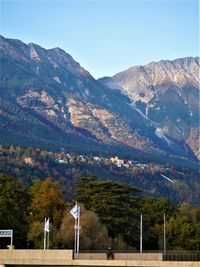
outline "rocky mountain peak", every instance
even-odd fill
[[[57,47],[58,48],[55,48],[47,50],[47,54],[48,58],[51,63],[56,68],[60,66],[65,68],[73,74],[77,75],[80,74],[81,69],[82,69],[79,63],[74,60],[72,56],[67,53],[63,50]]]
[[[103,78],[99,80],[102,84],[107,86],[111,89],[116,89],[128,97],[132,107],[145,117],[149,119],[155,125],[159,125],[155,132],[159,138],[166,138],[167,135],[179,140],[185,140],[196,155],[199,155],[198,146],[196,137],[192,140],[193,137],[198,135],[199,121],[199,77],[200,70],[199,57],[188,57],[174,60],[162,60],[158,62],[152,62],[144,66],[138,66],[132,67],[109,78],[110,77]]]
[[[18,127],[17,133],[21,140],[28,144],[32,144],[33,138],[38,145],[38,140],[45,145],[47,141],[60,148],[60,139],[69,142],[66,138],[70,134],[74,139],[78,136],[95,147],[104,146],[115,146],[111,149],[120,149],[130,151],[136,149],[150,153],[157,152],[163,155],[169,154],[190,157],[197,153],[197,141],[198,131],[197,126],[199,122],[198,83],[199,59],[195,58],[178,59],[173,61],[167,61],[153,62],[146,65],[133,67],[110,78],[105,78],[97,81],[68,54],[61,48],[45,49],[33,43],[26,44],[18,40],[8,39],[0,36],[0,63],[2,67],[0,75],[2,107],[0,111],[3,122],[2,135],[8,144],[8,129],[11,143],[15,138],[16,133],[15,129]],[[24,114],[23,118],[17,115],[14,120],[9,111],[11,106],[14,114]],[[30,133],[29,129],[35,129],[34,134]],[[49,140],[49,130],[52,134]],[[74,142],[75,147],[80,145]],[[119,89],[113,91],[109,88]]]
[[[2,58],[5,54],[7,58],[10,57],[11,59],[18,60],[27,61],[27,53],[25,44],[19,40],[15,39],[9,39],[5,38],[2,36],[0,36],[0,47],[1,51],[0,55]]]
[[[41,59],[37,52],[37,48],[38,49],[33,43],[31,43],[27,46],[29,46],[30,52],[30,59],[34,61],[38,64],[41,63]]]
[[[119,89],[124,94],[134,101],[138,101],[147,102],[151,100],[154,96],[156,92],[170,88],[176,89],[178,90],[189,84],[195,87],[199,88],[199,71],[200,69],[199,58],[185,57],[187,58],[177,59],[172,61],[166,60],[162,60],[158,62],[152,62],[146,65],[142,66],[134,66],[109,78],[103,78],[99,80],[106,85],[112,89]]]
[[[10,57],[11,60],[23,61],[29,64],[29,68],[33,69],[37,68],[37,74],[39,74],[39,68],[46,65],[50,63],[51,67],[58,70],[59,68],[79,77],[83,76],[92,78],[88,71],[81,67],[79,63],[74,60],[73,57],[58,47],[50,49],[45,49],[38,45],[33,43],[26,44],[19,40],[6,38],[0,35],[0,42],[1,56]]]

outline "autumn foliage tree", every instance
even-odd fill
[[[28,238],[33,242],[35,247],[42,248],[43,244],[42,242],[43,238],[42,239],[44,228],[44,218],[49,216],[50,220],[51,246],[57,246],[60,242],[59,231],[63,217],[63,213],[67,207],[66,201],[63,195],[61,187],[58,181],[54,181],[49,177],[42,182],[37,179],[33,182],[33,185],[28,189],[32,197],[32,201],[30,207],[29,225],[29,229]]]
[[[82,204],[81,206],[81,210],[80,223],[81,227],[80,232],[80,249],[91,249],[89,250],[96,249],[105,249],[108,247],[109,243],[108,232],[105,226],[102,225],[97,215],[92,211],[86,210],[84,206]],[[70,209],[66,209],[60,231],[63,243],[66,248],[73,248],[74,242],[74,219],[70,213]]]
[[[45,217],[49,217],[52,223],[57,227],[61,226],[61,222],[63,217],[63,213],[67,206],[67,204],[58,181],[54,181],[50,178],[46,178],[41,184],[39,188],[34,194],[32,198],[32,200],[30,208],[32,215],[32,221],[36,221],[43,222]]]
[[[111,180],[101,181],[94,176],[85,178],[82,178],[77,182],[75,199],[81,203],[81,211],[80,250],[88,249],[92,250],[97,249],[104,249],[111,245],[115,249],[139,248],[139,240],[140,214],[143,213],[143,250],[163,249],[163,214],[166,213],[166,229],[167,249],[194,250],[200,242],[200,207],[193,208],[184,204],[178,206],[173,204],[166,199],[153,198],[148,196],[142,196],[139,191],[130,185],[117,183]],[[30,247],[39,248],[43,248],[44,223],[44,217],[50,217],[50,248],[66,248],[73,249],[74,245],[74,219],[69,212],[73,204],[68,205],[63,194],[63,184],[50,178],[43,180],[35,179],[31,186],[24,185],[17,179],[6,174],[0,172],[0,223],[1,229],[7,229],[9,228],[14,230],[14,244],[16,248],[24,248],[31,244]],[[5,249],[8,244],[8,240],[0,239],[0,247]]]

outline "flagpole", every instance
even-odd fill
[[[75,219],[75,226],[74,224],[75,233],[74,246],[74,257],[76,260],[77,246],[77,219]]]
[[[49,249],[49,232],[47,232],[47,249]]]
[[[75,237],[74,242],[74,257],[76,260],[77,254],[77,220],[75,217],[75,223],[74,227],[75,231],[75,236],[74,239]],[[77,204],[77,200],[75,205],[76,207]]]
[[[163,233],[164,231],[163,236],[164,234],[163,238],[164,246],[163,245],[164,249],[164,254],[166,254],[166,221],[165,212],[164,215],[164,219],[163,217],[164,221],[164,229]]]
[[[78,205],[78,220],[77,235],[77,260],[79,257],[79,246],[80,232],[80,205]]]
[[[142,232],[143,228],[142,230],[142,223],[143,217],[142,219],[142,215],[141,213],[140,220],[140,253],[142,253],[143,246],[142,241],[143,237],[142,236],[143,233]]]
[[[44,250],[46,250],[46,231],[44,226]],[[43,225],[46,225],[46,216],[45,219],[45,224]]]
[[[70,214],[74,217],[75,221],[74,228],[75,233],[74,231],[74,259],[77,259],[78,257],[77,250],[78,252],[79,246],[79,234],[80,224],[79,215],[80,211],[80,207],[77,202],[76,200],[76,203],[74,207],[70,210]]]

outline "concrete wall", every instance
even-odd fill
[[[147,258],[144,260],[120,259],[118,258],[126,257],[127,254],[119,253],[114,255],[116,260],[108,260],[102,259],[102,253],[95,254],[94,252],[94,257],[99,257],[101,254],[101,259],[95,259],[87,260],[89,259],[72,260],[72,250],[16,250],[0,250],[0,267],[4,267],[7,265],[18,265],[22,266],[24,265],[35,266],[39,265],[58,266],[58,265],[63,266],[100,266],[104,267],[108,266],[112,267],[114,266],[118,266],[126,267],[124,266],[151,267],[200,267],[200,262],[168,262],[160,260],[151,260],[146,257],[154,257],[156,253],[154,255],[148,254],[150,255],[142,255]],[[135,257],[141,256],[139,254],[135,254]],[[106,257],[106,253],[103,253],[104,257]]]
[[[7,264],[17,264],[21,265],[26,264],[30,264],[35,265],[39,264],[54,265],[58,264],[62,265],[66,264],[67,261],[72,261],[73,250],[22,250],[8,249],[6,250],[0,250],[0,265]]]
[[[116,266],[117,267],[121,266],[122,267],[128,266],[131,267],[164,267],[200,267],[200,262],[176,262],[156,261],[146,261],[128,260],[76,260],[78,261],[74,261],[73,266],[96,266],[94,267],[100,266],[104,267],[108,266],[112,267]]]

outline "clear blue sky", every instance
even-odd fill
[[[58,0],[50,1],[44,0],[42,1],[34,0],[19,1],[1,0],[1,34],[8,38],[15,38],[20,39],[26,43],[33,42],[47,48],[60,47],[70,54],[85,68],[96,78],[104,76],[109,76],[126,69],[134,65],[141,65],[146,64],[152,61],[157,61],[163,59],[172,59],[189,56],[198,56],[199,20],[199,12],[198,1],[189,0],[187,1],[165,1],[161,0],[155,1],[91,1],[76,1]]]

